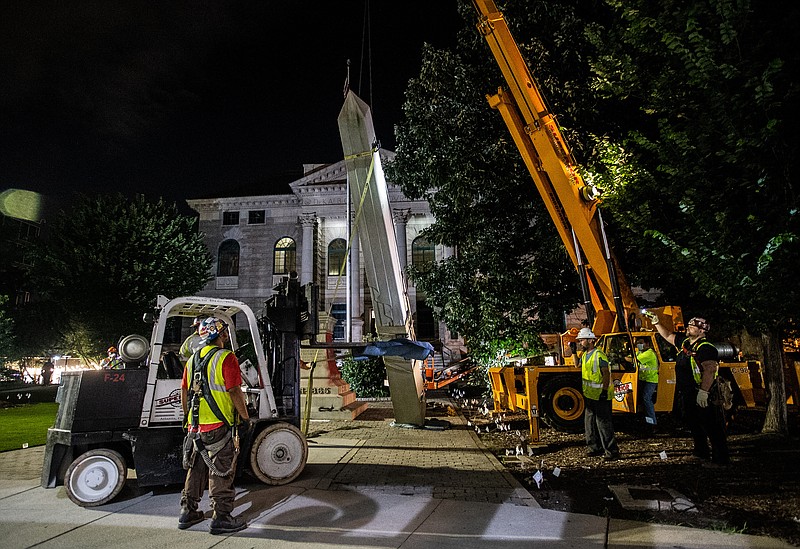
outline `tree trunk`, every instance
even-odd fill
[[[742,329],[741,331],[730,338],[732,343],[737,347],[742,354],[742,358],[745,360],[756,360],[763,363],[764,359],[762,341],[760,335],[753,335],[746,330]]]
[[[786,400],[786,392],[783,368],[783,361],[780,331],[775,328],[761,335],[764,359],[763,366],[763,372],[767,394],[767,404],[764,424],[762,429],[762,433],[788,434],[788,424]]]

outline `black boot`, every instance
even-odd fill
[[[204,513],[198,510],[192,511],[182,511],[178,521],[178,528],[183,530],[188,528],[201,522],[205,519]]]
[[[214,535],[233,533],[243,530],[248,526],[246,521],[240,516],[234,517],[228,516],[221,516],[213,519],[210,526],[210,533]]]

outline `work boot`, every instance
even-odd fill
[[[201,522],[205,519],[204,513],[198,510],[192,511],[183,511],[179,517],[178,524],[178,528],[183,530],[188,528]]]
[[[213,519],[210,526],[210,534],[215,535],[233,533],[243,530],[248,526],[246,521],[241,516],[233,517],[229,515],[225,516],[219,517]]]

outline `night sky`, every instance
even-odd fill
[[[394,148],[393,126],[400,121],[403,95],[408,79],[418,76],[423,41],[442,48],[454,45],[456,31],[464,26],[453,0],[395,2],[372,0],[370,7],[372,78],[363,44],[365,0],[312,2],[145,2],[94,0],[47,2],[28,0],[4,4],[0,32],[0,189],[19,188],[60,196],[76,191],[88,193],[111,191],[136,192],[173,199],[285,191],[284,183],[301,175],[302,164],[336,162],[342,155],[336,119],[341,106],[347,59],[351,60],[351,88],[372,105],[377,133],[384,147]]]

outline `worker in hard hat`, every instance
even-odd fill
[[[182,344],[179,353],[184,360],[188,360],[196,351],[203,347],[203,344],[199,335],[198,330],[201,323],[208,315],[201,315],[194,318],[191,327],[193,332],[188,336],[187,336]]]
[[[726,438],[725,415],[721,404],[708,397],[715,385],[718,369],[718,352],[715,346],[705,338],[711,326],[705,318],[694,317],[686,324],[686,333],[670,331],[661,324],[658,316],[653,313],[646,313],[660,335],[677,348],[679,352],[675,367],[676,381],[676,406],[690,429],[694,440],[693,456],[705,460],[710,459],[712,464],[722,466],[729,464],[729,453]]]
[[[590,328],[582,328],[577,335],[577,342],[583,352],[581,356],[581,365],[583,392],[585,407],[585,434],[588,456],[598,456],[602,455],[605,461],[613,461],[619,459],[620,451],[615,435],[612,422],[612,410],[613,388],[611,381],[609,363],[608,358],[602,350],[595,347],[596,337]]]
[[[247,524],[242,515],[233,517],[235,491],[234,481],[239,442],[237,429],[239,422],[250,420],[245,398],[241,390],[242,380],[238,360],[233,352],[224,348],[230,340],[227,323],[220,319],[209,316],[200,323],[198,333],[204,346],[193,354],[186,364],[181,386],[181,402],[187,423],[191,445],[184,457],[184,466],[188,469],[181,497],[181,512],[178,522],[178,529],[186,529],[205,520],[205,514],[197,508],[207,487],[213,512],[209,530],[214,535],[234,533],[246,528]]]
[[[100,362],[101,368],[106,369],[120,369],[124,368],[124,363],[119,355],[115,346],[110,346],[107,351],[107,357]]]

